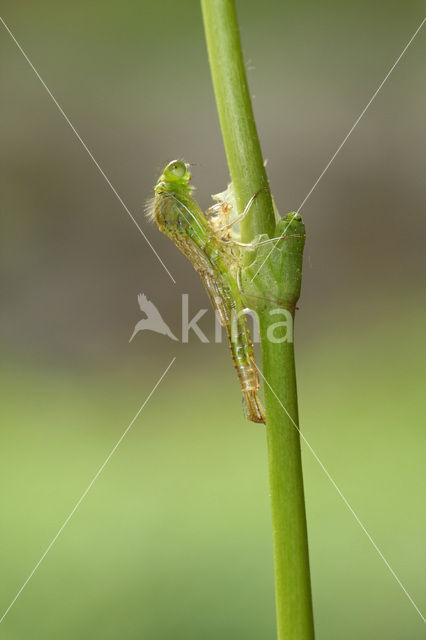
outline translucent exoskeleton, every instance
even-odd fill
[[[232,231],[232,227],[246,215],[252,202],[257,194],[254,194],[243,212],[231,219],[231,214],[235,208],[229,197],[230,190],[215,197],[217,204],[210,208],[205,214],[192,196],[191,177],[187,164],[181,160],[174,160],[166,166],[154,189],[154,198],[148,203],[147,214],[150,219],[155,220],[160,230],[171,239],[192,264],[200,276],[221,324],[226,329],[233,361],[242,388],[244,412],[248,420],[259,423],[265,423],[264,413],[258,397],[259,381],[247,319],[244,313],[244,306],[237,281],[237,273],[239,262],[239,253],[244,247],[253,248],[254,244],[245,244],[238,241]]]

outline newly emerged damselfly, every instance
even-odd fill
[[[231,232],[232,226],[240,221],[247,213],[257,193],[250,200],[243,213],[230,220],[230,213],[233,206],[222,193],[215,198],[219,201],[204,214],[192,195],[193,188],[190,184],[191,175],[187,164],[181,160],[175,160],[167,164],[154,189],[154,198],[148,203],[147,214],[150,219],[155,220],[160,230],[171,239],[192,264],[200,276],[221,324],[226,329],[233,361],[242,388],[244,412],[248,420],[259,423],[265,423],[264,413],[258,397],[259,381],[250,334],[241,293],[238,284],[239,254],[242,248],[254,248],[255,244],[244,244],[235,239]],[[258,244],[264,244],[278,239],[274,238],[263,241]]]

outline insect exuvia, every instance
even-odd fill
[[[167,164],[154,189],[154,198],[148,203],[147,214],[150,219],[155,220],[160,230],[171,239],[192,264],[202,280],[220,322],[226,329],[233,361],[242,388],[244,412],[248,420],[259,423],[265,423],[264,413],[258,397],[259,381],[247,320],[241,295],[237,282],[236,266],[238,247],[251,247],[255,245],[245,245],[232,239],[231,228],[234,223],[240,221],[246,214],[256,194],[250,200],[244,212],[229,223],[229,213],[232,206],[218,197],[218,203],[204,213],[192,196],[191,177],[187,164],[181,160],[175,160]]]

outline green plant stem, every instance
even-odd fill
[[[298,424],[298,410],[294,350],[293,342],[272,343],[267,335],[268,327],[277,322],[277,318],[268,314],[262,314],[260,320],[263,372],[265,379],[264,388],[267,423],[267,438],[274,552],[277,622],[279,640],[311,640],[314,636],[308,548],[303,482],[299,433],[289,416]]]
[[[201,0],[202,9],[211,71],[218,112],[230,174],[233,183],[239,211],[243,211],[250,198],[260,189],[268,187],[268,183],[250,98],[242,53],[235,5],[232,0]],[[256,234],[265,233],[272,235],[275,225],[275,218],[273,210],[271,195],[268,189],[259,193],[241,226],[243,242],[249,242]]]
[[[265,381],[266,422],[273,533],[278,640],[312,640],[314,636],[306,523],[299,433],[283,408],[283,406],[298,425],[297,394],[293,342],[274,343],[268,338],[268,329],[278,318],[269,314],[270,308],[265,307],[259,314],[262,348],[263,374]],[[230,173],[234,186],[238,208],[242,210],[252,195],[268,184],[250,99],[241,48],[235,5],[233,0],[201,0],[210,66],[221,127]],[[275,220],[270,192],[264,190],[256,199],[250,213],[241,225],[243,240],[249,243],[257,233],[266,233],[271,237],[274,231]]]

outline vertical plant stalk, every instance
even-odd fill
[[[251,196],[260,189],[268,187],[268,183],[255,123],[241,48],[239,32],[234,2],[230,0],[201,0],[209,59],[216,101],[229,170],[234,186],[238,210],[243,211]],[[265,189],[255,200],[241,227],[243,241],[248,242],[257,234],[263,233],[272,234],[275,226],[275,219],[270,192]]]
[[[297,393],[293,342],[274,343],[269,339],[268,328],[277,321],[277,317],[269,314],[270,308],[265,307],[259,314],[265,394],[266,422],[272,516],[278,640],[312,640],[314,636],[306,522],[299,433],[282,407],[283,406],[298,425]],[[217,106],[227,159],[239,211],[243,210],[251,196],[268,184],[250,98],[241,47],[234,0],[201,0],[207,46]],[[263,190],[256,199],[248,215],[241,223],[243,242],[250,242],[256,234],[265,233],[272,237],[276,225],[271,196],[268,190]],[[290,289],[300,290],[301,268],[292,279],[283,274],[284,286],[290,282]],[[290,294],[289,305],[294,319],[295,300]]]

